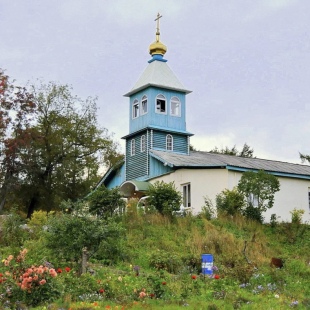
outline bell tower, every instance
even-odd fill
[[[184,87],[167,64],[167,60],[163,58],[168,48],[160,41],[160,20],[162,17],[159,13],[155,19],[156,25],[155,41],[149,45],[149,52],[152,57],[144,71],[133,87],[125,96],[129,98],[129,134],[122,138],[126,140],[126,180],[136,179],[142,181],[152,177],[156,168],[151,166],[149,152],[152,150],[161,150],[183,154],[189,154],[189,137],[193,135],[186,131],[186,95],[191,92]]]

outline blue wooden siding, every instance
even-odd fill
[[[119,187],[125,180],[125,164],[123,164],[120,168],[115,171],[115,174],[113,174],[113,178],[110,179],[106,182],[105,183],[106,188],[111,189],[117,187]]]
[[[173,170],[172,169],[172,168],[168,166],[165,166],[164,163],[163,163],[152,157],[150,157],[150,169],[149,176],[150,178],[162,175],[163,174],[165,174]]]
[[[150,87],[134,94],[130,97],[130,101],[129,110],[130,120],[129,122],[130,126],[129,133],[133,133],[149,126],[155,126],[162,127],[166,129],[186,131],[186,106],[185,93],[154,87]],[[176,97],[180,100],[181,106],[181,116],[174,116],[170,115],[170,101],[172,97]],[[156,113],[156,97],[160,94],[166,97],[166,114],[162,114]],[[145,94],[148,99],[148,110],[147,114],[141,115],[141,106],[142,98]],[[133,111],[132,113],[133,103],[136,100],[138,100],[140,105],[139,113],[140,113],[139,117],[132,119]]]
[[[131,137],[126,140],[126,180],[141,179],[145,178],[148,174],[148,153],[150,140],[147,136],[147,130],[140,133]],[[143,152],[141,152],[141,138],[142,134],[146,136],[146,150]],[[135,155],[131,156],[131,142],[133,138],[135,141]]]
[[[188,152],[188,136],[169,132],[159,131],[153,130],[153,149],[167,150],[166,149],[166,138],[167,134],[170,134],[173,138],[173,152],[183,153],[187,154]]]

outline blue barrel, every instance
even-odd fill
[[[213,273],[213,255],[211,254],[202,254],[202,274],[205,275],[212,275]]]

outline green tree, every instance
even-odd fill
[[[245,214],[247,217],[262,221],[262,213],[269,209],[273,207],[274,201],[274,196],[276,192],[280,190],[280,183],[277,177],[262,170],[256,172],[250,171],[244,172],[239,182],[237,187],[238,191],[244,195],[246,202]]]
[[[32,94],[28,92],[25,88],[15,85],[0,67],[0,211],[2,211],[10,191],[17,190],[16,182],[18,174],[21,172],[22,168],[19,158],[21,149],[28,145],[31,137],[31,133],[29,127],[35,111],[35,105]]]
[[[310,155],[306,155],[306,154],[299,153],[301,161],[303,162],[301,163],[308,162],[309,165],[310,163]]]
[[[151,184],[147,192],[148,197],[148,204],[156,209],[160,214],[165,215],[171,216],[175,211],[179,211],[182,200],[182,196],[180,192],[176,190],[175,186],[173,182],[168,183],[156,181],[154,184]]]
[[[36,108],[36,117],[33,125],[29,128],[31,140],[24,147],[19,155],[19,162],[22,167],[22,171],[19,175],[19,192],[14,194],[19,205],[25,205],[27,217],[30,217],[34,210],[43,209],[49,211],[57,208],[62,200],[68,199],[75,201],[85,196],[98,180],[98,170],[100,163],[100,159],[115,151],[117,147],[106,129],[100,129],[97,120],[97,113],[96,100],[91,98],[83,100],[71,94],[71,88],[66,85],[58,85],[52,82],[48,84],[43,84],[38,88],[33,86],[32,90],[33,98]]]
[[[254,151],[246,142],[240,152],[235,145],[231,148],[227,147],[220,149],[217,147],[216,147],[208,152],[210,152],[213,153],[231,155],[235,156],[244,157],[253,158]]]
[[[104,186],[100,186],[100,187],[93,191],[87,198],[89,205],[89,209],[90,213],[95,214],[100,217],[104,219],[108,219],[108,218],[113,216],[118,209],[121,213],[125,206],[125,203],[121,196],[118,188],[108,189]]]
[[[230,215],[234,215],[238,213],[240,213],[241,214],[243,209],[245,205],[245,200],[243,194],[238,191],[237,188],[235,188],[231,190],[226,189],[216,196],[216,206],[218,213],[221,213]]]

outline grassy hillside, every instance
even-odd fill
[[[102,237],[96,250],[91,251],[90,247],[96,243],[96,233],[92,232],[92,225],[97,225],[97,219],[93,219],[84,227],[83,217],[73,220],[78,222],[76,231],[71,221],[72,215],[50,215],[48,219],[38,215],[29,224],[30,230],[21,230],[16,216],[2,223],[1,243],[0,292],[2,305],[15,309],[18,298],[22,309],[178,309],[183,306],[189,309],[310,309],[310,227],[305,224],[277,223],[273,225],[263,225],[248,221],[240,216],[207,220],[203,215],[169,218],[156,214],[139,214],[132,205],[132,210],[124,215],[104,224],[106,237]],[[30,272],[29,267],[45,264],[47,260],[51,263],[58,274],[54,277],[46,275],[46,286],[35,283],[32,271],[32,287],[24,290],[15,285],[18,276],[24,277],[25,272]],[[80,274],[81,260],[64,258],[70,254],[65,246],[83,244],[82,235],[91,232],[87,238],[94,241],[89,243],[89,251],[93,255],[88,258],[88,273]],[[212,277],[204,277],[201,273],[201,256],[204,253],[214,254],[214,273]],[[272,257],[284,259],[284,268],[271,267],[270,262]],[[51,225],[57,226],[59,245],[51,236]],[[19,251],[27,247],[28,252],[22,260],[18,261]],[[14,255],[9,264],[5,265],[9,255]],[[70,222],[70,230],[61,229]],[[61,219],[61,226],[55,224]],[[41,229],[45,224],[49,229]],[[62,253],[61,243],[65,247]]]

